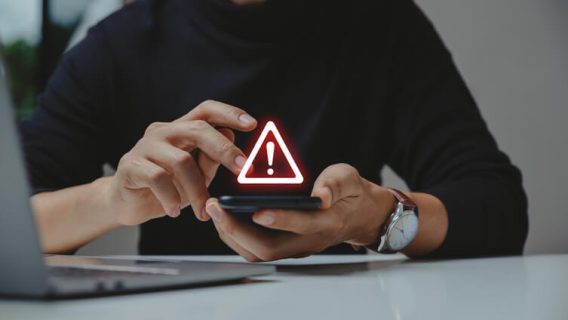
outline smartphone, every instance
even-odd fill
[[[305,210],[317,210],[321,204],[321,199],[318,197],[279,195],[247,196],[231,196],[227,195],[219,197],[219,202],[222,208],[234,213],[252,213],[262,209],[282,209]]]

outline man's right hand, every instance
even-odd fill
[[[137,225],[154,218],[165,216],[178,217],[182,208],[190,205],[198,219],[205,221],[209,218],[204,208],[209,195],[207,188],[213,179],[220,163],[235,174],[239,173],[246,160],[242,151],[234,145],[234,134],[232,130],[245,131],[252,131],[257,125],[257,121],[241,109],[215,101],[205,101],[184,116],[170,123],[153,123],[147,129],[144,135],[132,149],[121,158],[115,175],[107,180],[105,196],[110,206],[116,214],[117,224],[124,225]]]

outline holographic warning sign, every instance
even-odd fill
[[[274,122],[268,121],[260,135],[241,171],[237,179],[240,184],[301,184],[304,179],[298,167]]]

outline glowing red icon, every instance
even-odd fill
[[[269,121],[264,128],[253,149],[242,169],[237,179],[240,184],[301,184],[303,181],[303,177],[298,167],[274,123],[275,122]],[[258,151],[263,150],[263,152]]]

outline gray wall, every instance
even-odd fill
[[[568,197],[566,186],[568,179],[568,98],[568,0],[419,0],[424,9],[434,22],[448,45],[474,94],[489,125],[501,147],[522,170],[529,199],[530,230],[526,249],[526,253],[568,252],[568,209],[565,204]]]
[[[431,18],[452,52],[457,63],[479,104],[483,114],[501,147],[523,171],[525,184],[530,203],[530,230],[526,253],[568,252],[568,209],[565,204],[568,197],[566,186],[568,179],[568,171],[565,166],[568,162],[568,55],[568,0],[416,0]],[[117,253],[132,252],[137,236],[135,228],[116,231],[88,246],[81,252],[92,253]],[[385,175],[387,185],[399,185],[403,184],[387,169]]]

